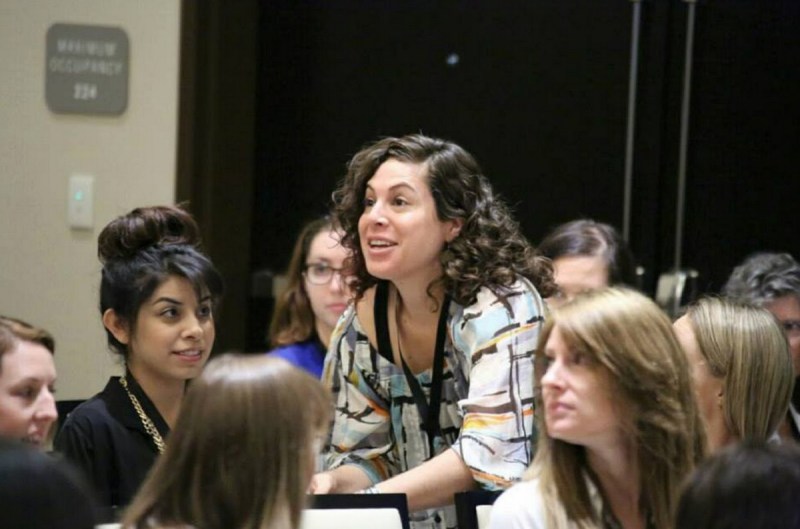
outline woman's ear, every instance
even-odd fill
[[[102,321],[106,329],[114,336],[116,340],[123,344],[128,345],[130,338],[130,332],[128,322],[117,315],[113,309],[107,309],[103,314]]]
[[[450,225],[449,231],[447,235],[447,243],[451,242],[459,235],[464,223],[464,219],[458,218],[457,219],[453,219],[449,221]]]

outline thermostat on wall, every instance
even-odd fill
[[[78,229],[93,229],[93,192],[94,176],[79,174],[70,175],[69,181],[68,212],[68,221],[71,228]]]

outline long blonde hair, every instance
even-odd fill
[[[682,481],[704,455],[705,435],[692,389],[687,360],[673,332],[670,320],[650,299],[630,289],[610,288],[584,294],[553,312],[540,337],[536,358],[542,358],[544,346],[556,324],[568,348],[580,351],[604,371],[619,410],[629,410],[631,416],[623,418],[630,444],[634,448],[639,468],[640,509],[661,529],[671,528],[674,508]],[[586,483],[587,476],[594,479],[588,466],[584,447],[548,436],[543,414],[537,416],[540,435],[535,459],[526,477],[538,477],[549,529],[602,528],[600,516],[593,504],[591,488]],[[537,396],[537,409],[544,410],[540,392]],[[537,368],[537,380],[543,375],[542,369]]]
[[[794,383],[794,373],[787,341],[783,331],[772,314],[766,310],[733,300],[708,297],[699,300],[687,309],[686,315],[694,333],[700,352],[706,361],[712,376],[723,379],[724,387],[722,408],[726,425],[730,433],[738,440],[750,439],[765,442],[775,431],[786,415]]]
[[[314,468],[316,442],[326,430],[332,410],[328,394],[316,379],[279,358],[262,355],[255,356],[227,354],[212,360],[188,390],[177,423],[169,438],[166,451],[157,462],[123,518],[123,527],[136,529],[180,525],[188,525],[204,529],[236,529],[297,528],[305,500],[305,491]]]

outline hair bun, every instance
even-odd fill
[[[152,206],[133,209],[132,211],[113,220],[103,229],[98,238],[98,257],[103,264],[111,260],[130,258],[143,249],[158,244],[182,244],[199,247],[201,243],[198,224],[188,212],[178,206]]]

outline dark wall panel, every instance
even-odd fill
[[[761,0],[757,1],[704,2],[698,6],[686,204],[685,265],[699,269],[701,289],[716,291],[721,287],[733,267],[749,253],[760,250],[787,251],[800,258],[800,211],[797,204],[800,196],[800,22],[800,3],[792,1]]]
[[[284,269],[297,230],[306,219],[323,212],[348,159],[364,144],[380,136],[420,132],[452,139],[474,153],[499,192],[513,205],[527,237],[537,242],[551,226],[583,215],[621,226],[623,215],[623,181],[632,3],[628,0],[450,1],[330,1],[277,0],[260,3],[252,269]],[[733,265],[757,249],[786,250],[800,256],[796,201],[800,193],[800,30],[800,3],[787,0],[732,0],[724,2],[698,2],[687,177],[688,181],[682,265],[699,269],[701,291],[718,290]],[[687,3],[681,0],[643,1],[630,245],[648,271],[646,287],[652,292],[658,274],[672,268],[676,225],[676,191]],[[265,308],[250,315],[251,335],[263,334]]]
[[[617,224],[621,223],[630,20],[630,2],[598,3],[585,1],[493,2],[270,2],[262,4],[262,28],[257,173],[257,224],[261,226],[253,248],[256,266],[284,267],[291,240],[302,219],[323,208],[349,157],[363,144],[384,135],[399,135],[416,131],[452,139],[474,153],[500,193],[515,207],[526,234],[537,241],[551,225],[579,216],[592,216]]]

